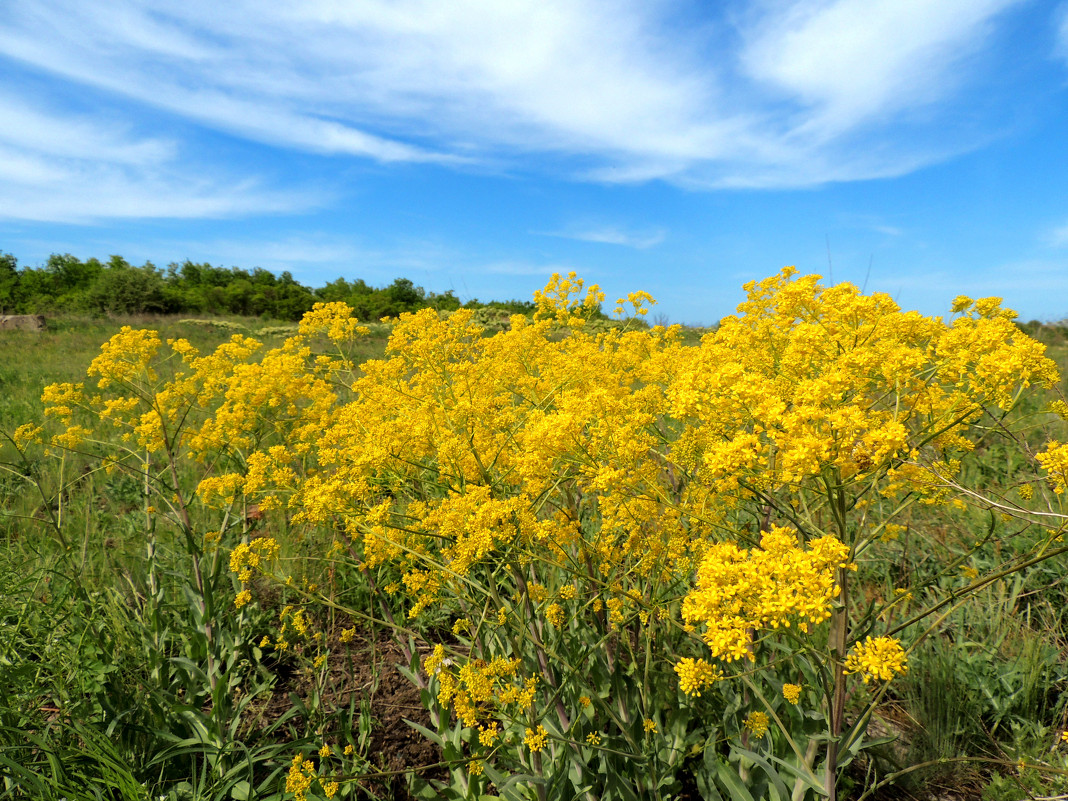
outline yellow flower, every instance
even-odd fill
[[[487,747],[492,747],[500,735],[501,731],[494,726],[489,727],[480,727],[479,740],[480,744]]]
[[[684,658],[677,663],[674,668],[679,678],[680,688],[686,695],[700,696],[703,689],[718,679],[722,677],[722,673],[703,659]]]
[[[298,753],[293,759],[288,774],[285,788],[287,792],[293,793],[298,801],[307,801],[307,792],[315,779],[315,769],[312,762],[304,760]]]
[[[969,297],[964,295],[960,295],[955,298],[951,307],[951,313],[962,313],[971,307],[974,301]]]
[[[43,442],[43,429],[37,425],[28,423],[19,426],[15,431],[13,435],[13,439],[18,447],[23,447],[30,443],[37,443],[39,444]]]
[[[531,752],[537,753],[545,748],[548,736],[546,731],[543,726],[539,725],[536,730],[528,727],[525,732],[524,744],[529,748]]]
[[[647,718],[643,722],[643,728],[646,733],[655,733],[658,729],[656,722],[651,719]]]
[[[896,675],[907,672],[907,655],[897,639],[886,637],[875,638],[868,636],[865,641],[854,646],[846,658],[844,668],[847,673],[862,673],[865,685],[873,679],[889,681]]]
[[[1063,493],[1068,485],[1068,444],[1063,445],[1056,441],[1051,441],[1044,452],[1036,454],[1036,458],[1049,475],[1047,479],[1054,489],[1055,493],[1059,494]]]
[[[345,303],[318,304],[278,348],[238,335],[203,356],[187,342],[125,327],[89,366],[97,385],[55,384],[44,390],[49,428],[21,427],[18,442],[72,447],[86,441],[108,455],[110,470],[134,470],[144,451],[154,469],[176,453],[181,475],[201,477],[196,496],[174,486],[174,512],[192,504],[192,520],[233,522],[230,566],[239,581],[238,605],[250,602],[252,581],[271,571],[279,542],[248,532],[288,530],[296,553],[362,562],[352,567],[392,576],[385,589],[413,617],[467,609],[453,631],[473,641],[450,657],[442,646],[427,654],[423,669],[438,682],[437,697],[464,726],[477,727],[484,749],[500,744],[500,722],[533,712],[538,682],[509,660],[479,661],[487,652],[479,636],[561,636],[564,630],[613,629],[595,640],[602,650],[633,632],[638,650],[660,647],[658,621],[674,620],[701,639],[703,652],[673,665],[683,694],[699,695],[724,674],[716,664],[761,658],[761,643],[787,627],[806,635],[826,621],[839,595],[838,577],[851,567],[851,546],[902,536],[907,530],[881,513],[908,499],[949,505],[977,436],[974,423],[985,410],[1010,408],[1029,384],[1056,385],[1059,379],[1041,344],[1023,334],[997,299],[958,298],[947,320],[900,310],[891,297],[786,270],[746,285],[742,305],[696,344],[685,344],[677,331],[597,319],[601,292],[573,275],[555,275],[535,298],[535,315],[496,319],[466,308],[449,313],[427,308],[394,321],[384,354],[356,368],[348,354],[361,330]],[[816,536],[804,518],[831,476],[854,515],[856,542]],[[851,652],[845,666],[868,681],[887,679],[906,670],[905,654],[896,640],[870,638]],[[309,609],[284,612],[275,648],[321,654],[325,644]],[[1053,442],[1038,456],[1054,492],[1068,490],[1068,447]],[[780,510],[771,524],[799,516],[799,526],[740,527],[763,497]],[[654,301],[640,291],[620,299],[638,319]],[[523,740],[533,752],[546,748],[549,734],[538,725]],[[290,773],[295,792],[306,792],[306,763],[298,759]],[[290,597],[316,591],[298,571]],[[785,702],[799,703],[801,686],[784,685]],[[556,686],[558,697],[570,701],[581,686]],[[559,677],[583,666],[547,665]],[[746,730],[764,733],[754,712]],[[342,643],[357,637],[352,627],[340,633]],[[507,575],[498,593],[487,582]]]
[[[550,603],[545,609],[545,618],[553,627],[559,629],[564,624],[564,612],[562,607],[556,603]]]
[[[769,725],[769,718],[767,714],[761,711],[754,711],[749,713],[744,723],[744,727],[752,733],[754,737],[758,739],[763,737],[767,732]]]
[[[599,733],[593,733],[587,734],[586,739],[586,743],[591,746],[599,746],[601,742],[601,738]]]
[[[752,657],[750,645],[753,632],[758,629],[797,626],[803,631],[829,618],[831,606],[839,591],[835,582],[838,569],[848,564],[849,547],[833,537],[825,536],[812,540],[806,548],[799,545],[797,533],[792,529],[774,526],[762,536],[761,548],[743,549],[733,543],[718,543],[708,548],[698,568],[696,586],[684,599],[682,613],[688,623],[702,622],[706,626],[703,638],[714,657],[729,661]]]

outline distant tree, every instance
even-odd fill
[[[443,294],[429,293],[426,298],[427,305],[439,311],[455,311],[461,307],[460,301],[455,295],[453,290],[448,290]]]
[[[232,314],[249,316],[253,314],[255,289],[248,274],[242,270],[234,270],[234,279],[225,286],[223,293],[225,300],[225,310]]]
[[[168,308],[164,277],[150,261],[139,267],[134,267],[118,256],[114,256],[100,273],[87,293],[88,305],[92,311],[107,314],[131,314],[162,313],[176,309]]]
[[[278,319],[299,320],[306,312],[310,310],[316,301],[316,297],[312,290],[297,282],[288,271],[283,271],[278,278],[277,284],[274,288],[275,297],[271,316]]]
[[[333,302],[347,302],[354,293],[354,289],[345,278],[340,277],[335,280],[318,289],[314,290],[314,294],[317,300],[328,303]]]
[[[18,300],[20,278],[16,259],[13,255],[0,252],[0,313],[10,313],[15,311]]]
[[[279,279],[272,273],[259,267],[255,267],[251,275],[251,279],[254,285],[259,286],[267,286],[272,287],[279,283]],[[292,277],[288,272],[283,274],[287,276],[292,283]]]
[[[105,263],[93,258],[83,262],[70,254],[53,254],[42,267],[19,269],[15,257],[0,252],[0,311],[31,312],[58,311],[87,311],[104,314],[199,313],[231,314],[297,320],[317,302],[346,302],[360,320],[371,321],[429,307],[442,311],[453,311],[462,305],[452,289],[442,293],[427,292],[407,278],[397,278],[387,287],[375,288],[362,279],[338,278],[315,290],[299,283],[288,270],[276,274],[258,267],[248,270],[235,267],[226,268],[189,260],[171,263],[162,271],[149,262],[137,268],[116,254]],[[479,309],[487,305],[514,313],[529,313],[533,308],[533,303],[516,301],[482,303],[473,299],[462,306]]]
[[[420,287],[416,287],[410,279],[402,278],[397,278],[391,285],[384,290],[384,306],[382,310],[382,316],[397,316],[402,313],[413,311],[426,306],[424,290]]]
[[[102,268],[102,264],[94,258],[84,263],[70,254],[52,254],[44,266],[37,268],[26,268],[21,271],[19,277],[19,295],[16,305],[19,312],[46,312],[58,310],[84,310],[86,306],[85,295]]]

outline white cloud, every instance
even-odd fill
[[[198,218],[287,211],[308,207],[322,201],[306,192],[280,192],[248,177],[228,176],[213,169],[211,176],[187,174],[191,164],[178,164],[178,146],[173,142],[138,135],[119,125],[36,107],[7,93],[0,93],[0,117],[6,121],[0,129],[0,218],[34,221],[86,222],[108,218]]]
[[[1068,223],[1067,223],[1053,230],[1048,237],[1050,245],[1054,247],[1068,247]]]
[[[613,226],[590,226],[592,227],[576,228],[553,232],[538,232],[540,235],[595,243],[617,245],[642,250],[647,249],[661,243],[666,239],[667,231],[661,228],[639,231],[629,231]]]
[[[261,238],[247,240],[219,239],[203,242],[170,243],[155,246],[170,251],[178,250],[205,258],[198,254],[210,254],[209,260],[238,265],[248,268],[256,267],[288,269],[292,265],[308,265],[354,263],[366,253],[351,242],[334,236],[294,235],[277,239]]]
[[[134,176],[104,166],[94,165],[57,172],[58,180],[25,182],[11,179],[10,173],[0,169],[0,218],[25,221],[87,223],[105,219],[177,218],[182,219],[221,218],[252,214],[274,214],[305,208],[318,200],[310,196],[267,189],[250,182],[234,185],[223,182],[190,182],[177,175],[152,177]]]
[[[563,275],[578,269],[573,265],[536,263],[520,260],[504,260],[489,263],[474,268],[471,272],[475,274],[484,274],[518,276],[550,276],[555,273]],[[590,275],[591,271],[587,270],[582,273],[584,277]]]
[[[971,297],[1002,297],[1005,307],[1018,311],[1024,319],[1064,319],[1068,313],[1068,262],[1055,259],[1032,258],[1012,261],[974,269],[964,276],[952,268],[921,272],[896,273],[883,277],[873,276],[869,291],[888,291],[905,309],[917,307],[924,313],[947,315],[952,298],[963,293]]]
[[[1022,0],[884,0],[833,0],[829,2],[790,0],[772,5],[776,13],[763,15],[749,30],[740,57],[745,69],[753,78],[779,89],[787,98],[800,103],[806,112],[790,131],[791,138],[824,140],[907,108],[915,108],[939,100],[955,87],[956,67],[980,46],[991,29],[993,17]]]
[[[402,273],[414,278],[420,273],[433,273],[452,265],[457,257],[454,252],[434,242],[404,242],[385,247],[370,247],[356,239],[325,233],[301,233],[277,237],[225,238],[197,241],[159,241],[148,247],[133,248],[135,253],[143,253],[145,258],[158,258],[159,253],[171,254],[168,258],[231,264],[248,269],[260,267],[273,271],[290,270],[297,276],[311,276],[310,280],[321,283],[342,275],[353,277],[356,270],[360,277],[375,281],[391,280]]]
[[[976,139],[955,139],[943,131],[937,114],[924,129],[929,137],[901,139],[891,124],[899,117],[947,100],[966,78],[998,16],[1017,0],[763,0],[735,19],[725,15],[695,25],[678,21],[682,6],[672,0],[628,0],[610,4],[589,0],[360,0],[292,0],[277,3],[138,0],[9,0],[0,24],[0,55],[219,131],[301,151],[364,157],[383,162],[427,162],[545,170],[610,183],[664,179],[695,187],[785,187],[899,175],[976,145]],[[144,136],[129,159],[164,158],[168,139]],[[549,164],[533,162],[532,153],[553,157]]]
[[[8,91],[1,91],[0,96],[0,114],[5,122],[0,128],[0,143],[13,148],[47,153],[58,158],[90,159],[135,166],[150,164],[173,158],[176,148],[175,142],[152,138],[138,138],[119,125],[69,114],[58,115],[55,111],[47,112],[35,107]]]
[[[1056,40],[1054,48],[1055,55],[1068,62],[1068,2],[1063,2],[1058,8],[1055,13],[1053,19],[1056,30],[1055,29]]]

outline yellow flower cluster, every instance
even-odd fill
[[[75,407],[81,406],[85,401],[84,384],[64,382],[49,385],[44,388],[41,399],[46,405],[44,413],[58,418],[68,426],[75,412]]]
[[[12,436],[14,443],[21,448],[31,443],[35,443],[39,444],[43,442],[44,430],[42,427],[32,423],[26,423],[17,427]]]
[[[553,319],[564,325],[581,325],[593,310],[597,309],[605,297],[597,285],[590,286],[584,299],[580,303],[576,296],[580,295],[586,283],[572,270],[565,279],[557,273],[553,274],[545,289],[534,292],[534,299],[538,316]]]
[[[296,754],[293,759],[287,777],[285,788],[286,792],[293,793],[296,801],[306,801],[308,791],[316,780],[317,776],[314,763],[309,760],[304,760],[301,754]]]
[[[536,729],[527,728],[525,734],[524,743],[531,751],[535,753],[544,749],[547,743],[548,736],[547,732],[543,726],[539,725]]]
[[[146,380],[150,383],[158,382],[158,375],[151,365],[162,344],[157,332],[147,330],[136,330],[129,326],[123,326],[119,333],[102,346],[100,355],[93,360],[88,369],[89,376],[99,376],[98,388],[105,389],[114,383],[131,385],[141,380]]]
[[[276,557],[280,550],[280,544],[272,537],[258,537],[247,543],[242,543],[236,546],[231,553],[230,562],[230,571],[236,573],[239,581],[246,583],[250,580],[254,569],[259,568],[266,562]]]
[[[1051,441],[1043,452],[1036,454],[1036,458],[1048,475],[1048,479],[1056,494],[1062,494],[1068,486],[1068,444],[1061,444],[1056,441]],[[1021,487],[1021,495],[1023,497],[1025,488]]]
[[[236,574],[243,587],[235,599],[235,606],[240,609],[252,600],[251,592],[246,585],[251,581],[254,570],[261,569],[268,562],[277,557],[280,550],[280,544],[272,537],[258,537],[247,543],[238,544],[231,552],[230,561],[230,571]]]
[[[340,345],[350,342],[359,336],[366,336],[370,329],[359,324],[353,316],[351,307],[341,301],[331,303],[316,303],[310,312],[306,312],[299,325],[299,332],[302,337],[310,338],[322,333],[333,343]]]
[[[464,591],[466,574],[515,549],[542,552],[567,561],[584,552],[599,580],[618,574],[636,578],[690,569],[705,537],[660,491],[668,477],[663,463],[648,459],[652,448],[663,447],[654,426],[669,363],[656,356],[676,342],[670,333],[576,330],[561,338],[557,326],[560,315],[575,316],[573,279],[563,279],[545,295],[546,318],[532,322],[517,316],[508,331],[487,338],[466,309],[444,317],[430,310],[403,316],[395,326],[385,360],[367,362],[351,388],[354,399],[335,410],[309,443],[321,468],[316,475],[303,478],[289,502],[296,523],[321,523],[341,514],[347,531],[361,546],[368,566],[394,561],[405,571],[404,582],[413,602],[410,614],[418,614],[443,594]],[[595,539],[579,525],[580,506],[596,502],[602,523]],[[551,622],[563,623],[564,602],[575,597],[573,585],[543,611]],[[405,489],[383,499],[382,484]]]
[[[756,739],[762,738],[767,732],[770,721],[768,716],[765,712],[759,711],[754,711],[749,713],[744,722],[744,728],[750,731]]]
[[[340,784],[336,781],[324,782],[318,777],[314,763],[310,760],[305,760],[299,753],[293,757],[287,776],[285,788],[287,793],[293,793],[296,801],[307,801],[309,791],[314,783],[319,782],[323,793],[327,799],[331,799],[337,794]],[[332,751],[328,745],[324,745],[319,753],[322,758],[330,757]]]
[[[520,659],[499,657],[489,661],[472,659],[459,666],[448,656],[443,645],[438,644],[424,661],[423,668],[428,677],[437,677],[439,684],[438,701],[444,707],[451,707],[465,726],[474,727],[510,709],[517,711],[529,709],[533,704],[537,686],[537,678],[527,678],[521,685],[516,682]],[[482,727],[485,733],[493,730]]]
[[[684,694],[699,697],[703,689],[723,677],[721,670],[703,659],[683,658],[675,665],[674,669],[679,679],[680,688]]]
[[[723,490],[734,491],[744,482],[756,486],[796,485],[832,466],[845,479],[862,480],[896,462],[919,455],[938,460],[950,449],[970,447],[964,435],[972,417],[988,404],[1010,407],[1018,390],[1034,382],[1052,386],[1058,378],[1054,364],[1044,355],[1044,346],[1020,333],[995,298],[960,307],[974,310],[949,324],[899,309],[889,296],[878,293],[866,297],[850,284],[821,287],[816,276],[797,277],[790,267],[774,277],[747,285],[748,300],[694,351],[683,353],[676,381],[668,390],[674,416],[695,420],[689,449],[704,478]],[[915,453],[928,432],[939,432],[923,454]]]
[[[829,618],[831,604],[837,593],[836,570],[848,564],[849,547],[830,536],[817,538],[804,547],[793,529],[775,526],[762,537],[760,548],[745,550],[732,543],[711,545],[697,570],[696,586],[683,601],[682,616],[689,624],[704,623],[703,637],[714,657],[729,661],[751,656],[751,640],[753,632],[762,628],[788,627],[796,623],[803,632]]]
[[[546,652],[588,628],[600,643],[652,642],[678,608],[690,630],[699,630],[712,658],[728,662],[752,656],[753,637],[787,626],[806,631],[826,619],[838,592],[836,577],[866,542],[901,531],[878,520],[857,528],[830,519],[828,493],[843,508],[859,497],[910,495],[941,504],[972,442],[972,425],[990,405],[1008,409],[1028,384],[1054,384],[1058,377],[1042,346],[1019,331],[997,299],[958,299],[950,322],[902,310],[885,294],[866,295],[847,283],[828,287],[790,268],[746,287],[746,300],[697,346],[683,345],[680,330],[592,320],[604,295],[572,274],[555,277],[537,294],[533,319],[516,314],[502,332],[489,337],[472,310],[407,313],[394,323],[385,356],[355,367],[345,350],[364,331],[344,304],[317,304],[294,336],[273,349],[240,334],[204,355],[182,339],[162,343],[156,333],[125,328],[105,345],[89,371],[97,387],[59,383],[44,391],[48,412],[66,430],[21,429],[18,441],[72,448],[95,436],[101,421],[149,455],[196,468],[197,501],[231,522],[253,503],[295,529],[324,527],[332,559],[351,552],[369,569],[388,567],[390,593],[406,600],[412,617],[441,603],[471,619],[456,632],[467,638],[536,636]],[[436,649],[423,667],[439,681],[439,700],[469,726],[531,708],[537,701],[536,671],[549,684],[555,671],[471,644],[487,661],[464,656],[457,665]],[[278,542],[265,536],[234,548],[230,565],[244,586],[278,551]],[[867,679],[905,670],[891,647],[866,644],[850,655],[849,667]],[[723,674],[706,660],[689,658],[674,664],[683,693],[696,696]],[[1068,486],[1068,447],[1053,443],[1039,458],[1058,493]],[[639,291],[626,299],[639,317],[654,301]],[[544,697],[573,698],[595,690],[579,687],[548,690]],[[284,623],[299,634],[305,619],[293,613]],[[122,445],[117,458],[132,458],[133,445]],[[773,524],[791,519],[803,532]],[[534,730],[531,751],[546,744]],[[242,585],[238,605],[252,596]]]
[[[786,683],[783,686],[782,691],[783,697],[791,704],[796,705],[799,703],[802,687],[799,685],[790,683]]]
[[[865,684],[872,680],[890,681],[895,675],[907,673],[907,656],[899,641],[890,637],[869,637],[862,643],[858,643],[847,656],[844,667],[847,673],[861,673]]]

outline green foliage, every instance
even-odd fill
[[[146,514],[145,474],[134,471],[105,473],[88,456],[71,453],[58,460],[28,455],[2,436],[22,420],[39,418],[41,386],[56,377],[76,379],[107,334],[103,323],[68,318],[39,335],[10,332],[18,341],[19,363],[0,363],[5,392],[0,397],[0,777],[0,799],[112,799],[190,801],[282,798],[286,771],[295,752],[314,754],[323,733],[353,732],[352,765],[368,764],[369,711],[358,698],[335,705],[328,672],[313,669],[311,657],[298,653],[266,653],[258,647],[259,636],[274,627],[278,608],[268,605],[232,609],[235,588],[225,548],[165,519]],[[170,332],[209,347],[230,338],[229,327],[171,322]]]
[[[346,302],[360,319],[371,322],[428,307],[443,311],[454,311],[462,305],[451,289],[441,294],[426,291],[406,278],[398,278],[387,287],[375,288],[360,279],[351,282],[341,277],[316,290],[298,283],[288,270],[277,276],[264,269],[225,268],[191,261],[170,264],[164,271],[149,262],[135,267],[120,256],[112,256],[105,264],[94,258],[84,262],[69,254],[53,254],[44,266],[19,268],[13,255],[0,252],[0,313],[86,313],[104,315],[179,314],[225,314],[297,321],[317,302]],[[472,308],[495,308],[507,313],[529,313],[534,309],[532,303],[516,301],[481,303],[474,299],[466,305]]]

